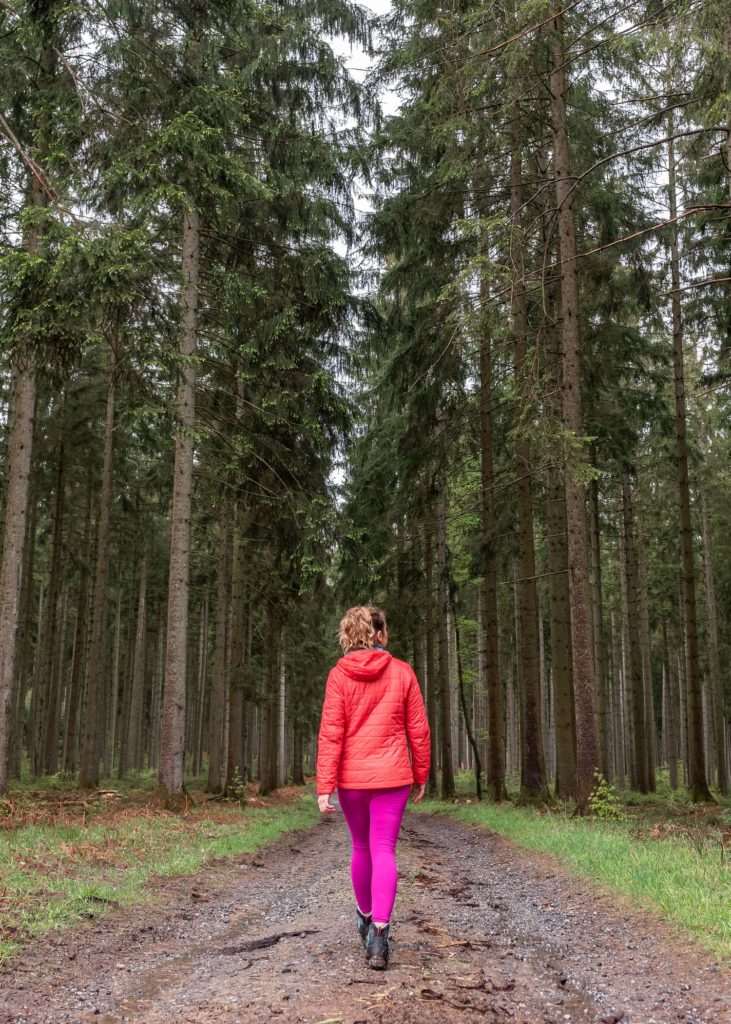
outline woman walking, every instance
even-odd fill
[[[355,895],[358,928],[370,967],[383,970],[388,964],[390,919],[397,888],[395,849],[401,822],[410,792],[414,803],[422,801],[430,766],[430,731],[418,682],[410,665],[393,657],[386,649],[388,636],[385,614],[376,607],[352,607],[340,622],[339,638],[344,654],[328,676],[319,734],[317,766],[317,791],[320,812],[327,814],[335,812],[330,797],[337,786],[339,802],[352,836],[351,878]]]

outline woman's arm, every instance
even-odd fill
[[[330,796],[335,789],[344,736],[345,720],[344,700],[340,684],[335,675],[331,672],[328,678],[319,731],[317,762],[317,796]],[[326,811],[329,801],[319,809]]]
[[[422,695],[415,675],[412,670],[408,686],[406,706],[406,730],[412,755],[412,769],[415,786],[423,787],[428,780],[431,756],[430,735],[430,729]]]

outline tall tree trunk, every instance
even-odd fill
[[[472,724],[472,717],[468,707],[465,687],[459,625],[456,598],[456,584],[450,577],[449,584],[449,600],[452,619],[454,624],[455,644],[459,698],[466,734],[474,759],[474,767],[477,800],[482,801],[481,766],[479,750]]]
[[[572,179],[566,108],[566,68],[561,3],[554,3],[555,17],[551,24],[551,47],[552,63],[550,83],[554,144],[555,177],[559,232],[561,272],[561,296],[563,323],[563,402],[564,424],[573,444],[579,445],[582,431],[581,367],[580,363],[581,337],[575,217],[574,213],[575,183]],[[594,774],[600,767],[593,657],[593,647],[584,487],[572,465],[565,474],[573,686],[576,712],[577,749],[577,807],[583,811],[595,784]]]
[[[184,736],[185,716],[191,528],[192,523],[195,408],[195,360],[197,336],[200,253],[200,226],[198,211],[192,208],[185,211],[183,230],[180,344],[180,360],[176,406],[177,418],[172,512],[166,648],[160,759],[158,776],[160,789],[167,801],[177,802],[184,794],[184,771],[185,749]]]
[[[451,705],[452,701],[449,660],[448,579],[446,520],[445,424],[444,413],[438,412],[437,455],[438,460],[436,505],[437,519],[437,583],[438,605],[440,722],[440,739],[442,771],[441,797],[449,800],[455,795],[451,718]]]
[[[158,613],[158,621],[156,633],[156,648],[151,697],[151,720],[149,744],[148,762],[151,769],[157,768],[159,761],[159,756],[161,725],[162,693],[163,688],[165,639],[164,632],[165,608],[161,607]]]
[[[60,597],[62,582],[62,555],[64,527],[65,481],[65,454],[62,440],[56,454],[56,477],[52,519],[51,554],[45,605],[44,627],[39,638],[38,652],[39,664],[38,685],[34,688],[32,716],[35,755],[34,774],[51,774],[56,772],[58,743],[58,708],[60,697],[60,682],[56,657],[58,636],[61,623]]]
[[[639,630],[642,670],[645,725],[645,746],[646,772],[649,791],[654,793],[656,789],[656,774],[657,750],[653,687],[651,638],[645,538],[643,520],[640,510],[635,510],[635,517],[637,528],[637,558],[639,617]]]
[[[29,499],[30,511],[26,522],[27,534],[25,545],[25,565],[23,570],[21,603],[19,612],[18,651],[14,707],[12,711],[13,721],[8,761],[10,778],[18,778],[21,773],[23,746],[25,734],[25,717],[26,699],[30,677],[32,640],[31,619],[34,588],[33,572],[35,563],[37,506],[31,494]]]
[[[266,690],[261,708],[259,754],[259,791],[262,796],[273,792],[277,784],[276,760],[277,754],[276,746],[278,693],[279,683],[279,656],[280,632],[278,610],[273,599],[270,595],[267,611],[265,670]]]
[[[626,760],[625,735],[622,700],[622,680],[623,676],[622,659],[621,629],[617,622],[617,612],[612,608],[610,619],[613,662],[613,698],[612,705],[614,744],[614,757],[617,781],[620,789],[625,787],[625,764]]]
[[[36,408],[36,367],[33,340],[27,337],[25,346],[14,354],[12,369],[11,421],[9,425],[6,461],[7,486],[5,501],[0,579],[0,796],[7,791],[10,733],[13,723],[14,694],[17,681],[19,618],[22,590]],[[26,15],[36,20],[43,40],[34,86],[39,97],[35,122],[36,156],[41,165],[50,146],[48,98],[55,85],[57,54],[51,35],[50,3],[47,10],[41,9]],[[40,213],[48,207],[48,197],[39,175],[30,171],[25,204],[30,213],[24,238],[24,249],[32,256],[39,253],[45,228]]]
[[[682,312],[680,297],[680,267],[677,222],[677,195],[672,113],[669,117],[668,167],[671,246],[671,261],[674,387],[675,409],[675,440],[681,558],[681,575],[686,655],[686,688],[688,740],[688,787],[693,801],[711,800],[706,775],[703,724],[702,686],[698,642],[695,578],[688,464]]]
[[[132,672],[127,741],[126,748],[128,765],[134,771],[141,772],[144,768],[143,724],[146,668],[147,636],[147,597],[149,558],[146,553],[142,559],[139,576],[136,626]]]
[[[286,729],[287,687],[286,660],[285,654],[286,648],[284,635],[282,636],[281,643],[279,674],[278,707],[277,763],[277,782],[279,786],[285,786],[287,782],[287,760]]]
[[[550,473],[547,488],[547,513],[549,588],[551,623],[551,652],[553,695],[553,709],[556,750],[556,795],[563,800],[574,796],[576,789],[576,727],[572,680],[570,619],[568,578],[566,570],[567,558],[566,505],[563,472]]]
[[[485,630],[485,667],[488,731],[487,785],[495,802],[507,799],[505,781],[505,754],[503,708],[499,655],[499,628],[497,586],[497,539],[498,530],[496,513],[493,446],[493,395],[492,334],[489,319],[489,297],[487,280],[483,278],[480,288],[483,315],[479,351],[480,383],[480,446],[482,543],[483,599]]]
[[[51,684],[48,708],[47,725],[44,742],[44,771],[50,775],[55,775],[58,769],[60,741],[61,709],[66,659],[66,638],[69,592],[68,581],[64,579],[58,601],[58,622],[54,638],[54,649],[52,653],[51,674]]]
[[[36,396],[35,366],[31,355],[17,357],[13,380],[13,417],[9,432],[7,455],[7,487],[5,499],[2,557],[0,564],[0,796],[7,791],[9,741],[13,718],[13,698],[16,681],[17,645],[28,510]],[[26,239],[26,247],[30,253],[38,251],[39,241],[34,228]]]
[[[110,706],[108,710],[107,727],[108,744],[105,756],[105,774],[110,778],[114,772],[116,747],[118,732],[121,635],[122,591],[118,586],[115,607],[115,622],[112,661],[111,695]]]
[[[118,762],[118,778],[124,778],[132,768],[131,763],[129,745],[131,708],[134,666],[134,652],[136,617],[136,603],[138,588],[137,569],[134,565],[132,578],[130,582],[130,592],[129,605],[126,626],[125,653],[122,692],[120,722],[120,750]]]
[[[565,466],[561,464],[549,472],[546,488],[547,510],[546,514],[551,634],[552,691],[556,757],[555,791],[560,799],[569,799],[576,793],[576,722],[572,675],[572,665],[567,536]],[[557,429],[563,419],[562,396],[561,340],[558,331],[548,328],[545,355],[546,383],[545,413],[553,429]]]
[[[227,687],[226,664],[229,582],[229,506],[227,501],[223,498],[220,509],[218,543],[219,556],[217,574],[217,595],[211,696],[210,701],[208,749],[209,755],[207,790],[213,793],[221,792],[222,786],[222,767],[225,697]]]
[[[292,761],[292,784],[295,786],[303,786],[305,783],[304,770],[304,728],[300,716],[298,715],[293,718]]]
[[[208,655],[209,601],[208,593],[206,593],[201,604],[199,628],[199,650],[197,680],[196,710],[193,759],[193,773],[196,777],[201,774],[202,766],[204,721],[208,671]]]
[[[425,640],[426,684],[427,697],[426,701],[427,715],[430,726],[431,757],[428,784],[429,795],[434,796],[437,791],[437,703],[436,698],[437,676],[434,655],[434,625],[433,618],[434,600],[433,577],[433,524],[430,516],[425,516],[424,525],[425,592],[425,623],[426,636]]]
[[[703,557],[706,604],[706,616],[708,643],[708,665],[713,712],[716,764],[716,783],[722,795],[727,796],[729,791],[725,739],[725,720],[718,637],[718,623],[709,516],[705,491],[701,490],[701,510]]]
[[[674,791],[678,789],[678,729],[677,720],[678,692],[674,662],[669,648],[667,632],[667,621],[663,618],[662,627],[664,666],[664,679],[667,689],[663,718],[663,730],[669,775],[670,788]]]
[[[536,575],[533,516],[532,461],[529,442],[518,422],[515,448],[518,530],[518,601],[522,641],[519,653],[522,671],[524,754],[521,767],[521,792],[524,797],[544,802],[548,800],[542,720]],[[527,314],[523,256],[522,210],[523,206],[520,123],[517,109],[514,105],[511,139],[511,239],[510,254],[513,271],[512,296],[512,329],[514,345],[514,364],[516,392],[526,404],[517,411],[518,421],[528,408],[526,396],[529,392],[526,379],[527,353]]]
[[[475,706],[475,729],[479,748],[480,762],[484,770],[487,763],[489,744],[486,669],[486,628],[484,602],[484,585],[478,584],[476,588],[477,634],[477,688]]]
[[[626,469],[622,476],[624,556],[625,581],[627,598],[626,613],[629,660],[629,694],[632,728],[631,786],[643,793],[650,791],[647,772],[645,707],[639,629],[639,610],[637,568],[637,555],[634,534],[634,521],[629,474]]]
[[[602,587],[601,544],[598,485],[596,478],[592,478],[589,487],[589,513],[591,558],[592,563],[591,581],[595,676],[598,689],[599,734],[601,754],[601,767],[604,778],[609,780],[611,776],[610,740],[611,720],[605,645]]]
[[[63,753],[63,769],[68,772],[73,772],[77,764],[79,741],[79,713],[84,682],[84,668],[86,664],[87,610],[89,593],[89,571],[86,560],[91,544],[92,529],[91,524],[93,488],[91,471],[89,471],[87,486],[87,497],[78,589],[74,641],[65,720],[65,729]]]
[[[225,791],[230,793],[237,783],[246,778],[246,769],[243,740],[245,723],[244,694],[247,670],[246,657],[246,646],[247,623],[244,545],[241,535],[241,527],[238,521],[234,530],[231,581],[229,651],[230,660],[229,677],[229,701],[227,765]],[[237,510],[237,521],[241,513]]]
[[[103,469],[97,531],[96,559],[87,675],[86,698],[83,704],[79,781],[79,787],[85,789],[98,787],[99,782],[99,757],[100,753],[99,722],[104,674],[104,631],[106,608],[106,595],[109,564],[110,529],[112,503],[112,480],[116,384],[116,349],[112,344],[109,357],[109,380],[106,408]]]

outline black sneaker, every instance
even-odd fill
[[[356,906],[357,925],[357,929],[364,946],[366,946],[369,928],[371,921],[371,914],[363,915]]]
[[[368,933],[366,947],[366,957],[371,968],[378,970],[382,970],[387,969],[390,951],[390,945],[389,936],[390,926],[386,925],[382,928],[377,928],[375,924],[371,922]]]

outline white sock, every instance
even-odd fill
[[[370,918],[371,914],[371,912],[363,912],[357,904],[356,905],[358,911],[361,915],[362,916],[366,918]]]
[[[389,922],[378,922],[374,921],[373,923],[377,929],[381,929],[381,930],[388,926]]]

